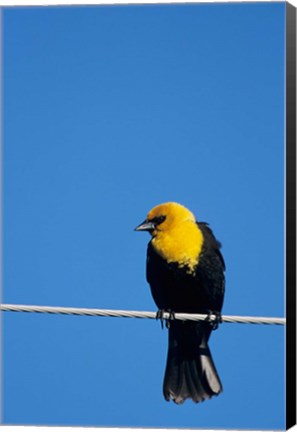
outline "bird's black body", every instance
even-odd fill
[[[151,288],[152,295],[157,306],[162,310],[171,310],[175,312],[200,313],[207,313],[210,311],[215,311],[220,312],[222,308],[225,286],[225,281],[224,274],[225,266],[223,258],[220,252],[220,244],[215,238],[211,230],[206,223],[197,223],[199,228],[202,232],[204,241],[198,263],[194,274],[188,272],[187,267],[179,268],[177,263],[169,263],[156,252],[151,242],[148,244],[146,276]]]
[[[152,295],[157,307],[161,310],[176,312],[208,314],[212,312],[220,314],[222,308],[225,288],[225,263],[220,251],[221,246],[206,223],[196,222],[193,214],[184,207],[176,203],[166,203],[158,206],[151,210],[145,222],[136,229],[151,232],[152,238],[148,245],[146,277],[151,289]],[[171,320],[169,328],[168,354],[163,387],[163,393],[166,400],[172,400],[178,404],[182,403],[188,398],[196,402],[200,402],[220,393],[223,388],[210,353],[208,342],[213,326],[209,321],[189,321]]]
[[[155,251],[150,241],[147,252],[147,279],[150,285],[153,298],[159,309],[177,312],[194,313],[209,313],[210,311],[221,312],[223,301],[225,285],[224,271],[225,267],[224,261],[220,251],[220,244],[215,238],[212,232],[206,223],[198,223],[199,228],[202,232],[204,240],[198,264],[195,269],[195,274],[189,273],[187,267],[179,268],[177,263],[168,263]],[[186,398],[190,398],[195,402],[200,402],[218,394],[222,391],[222,386],[210,353],[207,342],[213,327],[209,322],[172,321],[169,328],[168,352],[166,368],[163,386],[163,392],[166,400],[172,399],[177,403],[182,403]]]

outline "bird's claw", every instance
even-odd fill
[[[212,330],[214,330],[218,329],[220,323],[221,325],[222,321],[222,316],[220,312],[216,311],[209,310],[208,313],[207,317],[204,319],[207,321],[211,324],[212,328]],[[213,317],[213,316],[215,316],[214,320]]]
[[[171,310],[170,310],[161,309],[157,311],[156,316],[156,320],[160,320],[162,329],[164,328],[164,320],[165,322],[166,328],[169,328],[170,326],[170,321],[175,319],[175,315],[173,311]],[[165,319],[164,316],[165,313],[169,313],[169,317]]]
[[[160,320],[161,324],[161,327],[163,330],[164,326],[164,314],[165,310],[163,309],[161,309],[157,311],[156,314],[156,320]]]
[[[169,315],[168,319],[166,319],[166,328],[170,328],[170,321],[174,320],[175,319],[175,315],[174,311],[170,310],[166,311],[170,314]]]

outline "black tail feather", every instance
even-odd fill
[[[197,403],[210,398],[222,392],[222,385],[210,353],[207,342],[211,331],[211,327],[209,323],[199,322],[198,323],[192,322],[172,321],[169,330],[169,341],[167,361],[163,387],[164,396],[166,400],[173,400],[176,404],[181,404],[188,398]]]

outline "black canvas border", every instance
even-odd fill
[[[286,2],[286,317],[287,321],[286,330],[286,428],[292,428],[296,423],[296,8],[292,5]]]

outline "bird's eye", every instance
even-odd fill
[[[157,226],[161,224],[161,223],[165,221],[166,217],[166,216],[161,215],[161,216],[156,217],[152,219],[151,220],[152,224],[153,222],[155,226]]]

